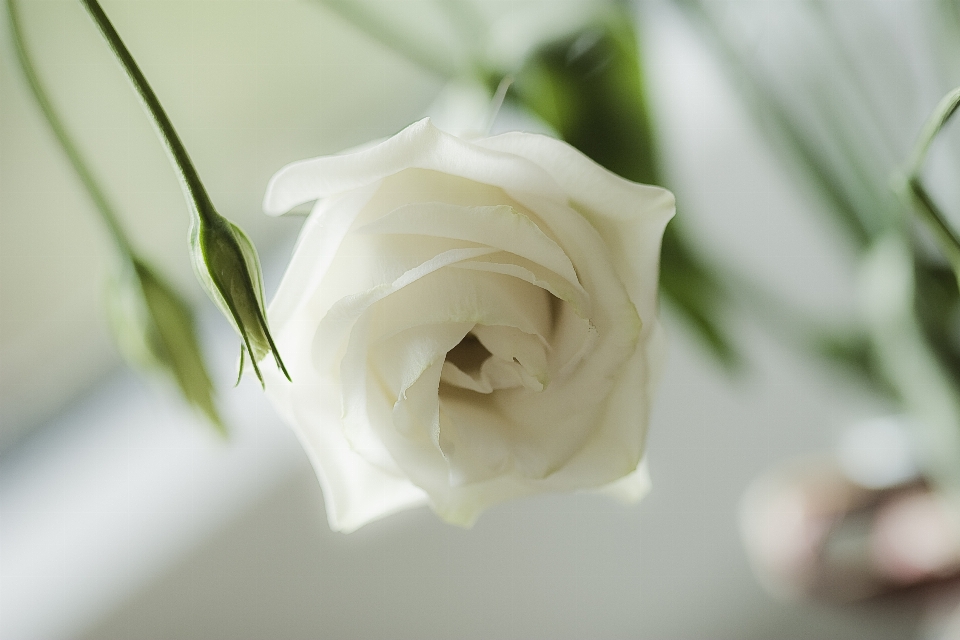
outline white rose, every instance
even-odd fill
[[[659,249],[663,229],[675,210],[671,192],[618,178],[563,142],[541,135],[512,133],[466,141],[438,130],[427,118],[376,146],[350,153],[292,163],[271,180],[263,207],[274,216],[316,199],[277,294],[269,308],[269,323],[293,382],[267,368],[267,394],[296,431],[321,480],[331,528],[348,531],[401,508],[427,503],[446,521],[469,526],[484,508],[511,498],[540,492],[597,489],[612,483],[621,494],[639,498],[645,481],[641,460],[655,373],[662,348],[656,313]]]

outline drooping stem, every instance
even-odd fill
[[[187,152],[174,127],[153,90],[119,35],[106,15],[97,0],[80,0],[88,12],[117,58],[140,97],[171,157],[179,175],[184,189],[193,206],[193,212],[202,219],[211,220],[217,217],[214,207]]]
[[[38,75],[24,40],[18,5],[16,0],[6,0],[11,36],[21,70],[36,101],[56,138],[95,206],[121,255],[127,259],[134,259],[135,253],[129,240],[122,228],[115,210],[97,181],[75,143],[68,133],[60,117]]]

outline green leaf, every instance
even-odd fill
[[[603,166],[627,179],[648,184],[661,184],[659,160],[648,110],[638,49],[631,18],[624,12],[616,12],[601,21],[569,37],[541,47],[517,75],[511,91],[511,95],[557,130],[564,140]]]
[[[131,262],[125,262],[108,290],[108,309],[112,327],[119,347],[128,362],[142,371],[167,377],[175,383],[187,401],[201,412],[221,435],[226,436],[227,430],[217,410],[213,397],[213,386],[203,361],[190,308],[177,293],[143,262],[135,259]]]
[[[682,228],[671,222],[665,230],[661,252],[660,286],[662,294],[667,302],[671,303],[701,339],[704,344],[724,367],[733,372],[743,366],[743,358],[732,342],[722,323],[732,304],[731,295],[726,282],[719,277],[719,269],[700,257],[682,235]]]

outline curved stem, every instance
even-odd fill
[[[958,278],[958,286],[960,286],[960,238],[947,222],[945,217],[921,183],[918,178],[910,178],[907,183],[907,188],[914,210],[918,212],[919,216],[927,223]]]
[[[94,203],[115,244],[122,255],[129,259],[134,259],[135,253],[129,239],[121,227],[118,216],[65,127],[40,80],[25,44],[19,10],[16,0],[6,0],[11,36],[21,70],[36,101],[56,138],[91,199]]]
[[[87,10],[120,63],[144,104],[177,169],[184,188],[193,205],[194,212],[202,219],[212,219],[217,217],[213,205],[187,152],[174,127],[164,110],[159,100],[119,35],[100,6],[97,0],[80,0]]]
[[[918,179],[924,163],[930,146],[937,135],[953,114],[960,108],[960,87],[957,87],[942,98],[921,131],[919,138],[908,165],[908,179]]]
[[[915,211],[928,223],[952,266],[960,283],[960,238],[950,225],[946,218],[922,184],[921,174],[930,145],[951,117],[960,107],[960,86],[947,94],[939,103],[921,131],[917,144],[909,161],[904,186]]]

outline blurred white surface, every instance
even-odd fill
[[[247,380],[231,394],[222,414],[233,430],[230,442],[223,442],[209,427],[176,402],[159,397],[128,372],[114,376],[63,418],[48,426],[3,467],[0,477],[0,551],[0,637],[12,640],[68,638],[116,608],[131,591],[141,587],[203,539],[215,533],[240,512],[305,464],[296,442],[273,413],[254,382]]]

